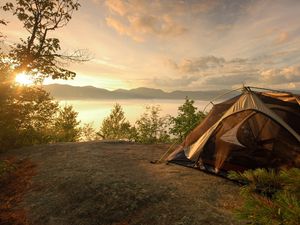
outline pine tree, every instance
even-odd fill
[[[247,184],[247,185],[242,188],[241,193],[245,200],[244,205],[239,209],[237,211],[238,218],[248,220],[253,224],[270,225],[268,224],[289,225],[296,225],[300,224],[300,169],[296,168],[293,168],[289,170],[283,170],[279,172],[272,170],[263,169],[249,170],[242,173],[234,172],[230,172],[229,178],[240,181]]]

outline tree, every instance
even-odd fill
[[[80,141],[90,141],[97,140],[97,134],[94,128],[93,127],[93,123],[85,123],[80,129],[81,133],[80,137]]]
[[[120,104],[116,103],[113,108],[109,116],[104,119],[101,125],[100,130],[98,133],[99,137],[100,136],[104,139],[118,140],[123,139],[130,139],[131,127],[130,123],[126,120],[123,110]]]
[[[4,150],[4,149],[36,144],[47,143],[52,140],[52,122],[58,109],[58,103],[51,98],[49,94],[42,89],[36,86],[31,87],[18,86],[14,88],[14,92],[10,94],[7,98],[1,99],[0,116],[0,150]]]
[[[81,131],[79,125],[80,123],[81,122],[77,120],[78,112],[74,111],[73,106],[69,105],[67,105],[60,109],[59,109],[57,118],[56,118],[54,123],[55,141],[58,142],[75,142],[79,140]]]
[[[134,138],[137,142],[149,144],[154,143],[164,143],[169,141],[169,135],[167,129],[168,125],[168,121],[167,117],[160,117],[159,113],[160,115],[161,110],[160,106],[147,106],[146,109],[145,113],[142,114],[140,118],[136,121],[135,126],[134,134]]]
[[[7,25],[7,21],[6,21],[2,19],[0,19],[0,25]],[[2,32],[0,32],[0,41],[2,37],[3,38],[4,38],[4,34],[3,36]]]
[[[28,87],[20,86],[16,89],[20,91],[16,93],[15,99],[19,100],[18,104],[14,105],[13,104],[13,108],[18,109],[20,115],[15,117],[20,123],[18,128],[20,133],[20,139],[18,139],[22,142],[17,145],[21,146],[26,145],[31,145],[51,142],[53,134],[52,133],[52,122],[54,119],[58,109],[58,103],[45,91],[42,88],[33,86],[34,87]],[[22,118],[22,120],[19,119]]]
[[[14,67],[16,73],[25,72],[33,76],[37,80],[41,80],[46,77],[51,77],[55,79],[61,78],[64,79],[73,78],[76,74],[74,72],[62,67],[68,61],[85,61],[84,55],[82,51],[78,50],[71,54],[64,53],[60,53],[61,48],[59,38],[49,38],[50,31],[51,32],[66,26],[71,19],[73,12],[79,9],[80,5],[78,0],[16,0],[15,4],[9,2],[4,5],[3,9],[6,11],[11,11],[23,24],[24,28],[28,31],[29,35],[26,39],[20,39],[20,43],[14,45],[9,55],[10,60]]]
[[[189,133],[204,119],[206,115],[202,112],[201,111],[197,111],[197,107],[194,106],[194,100],[191,100],[186,97],[184,104],[179,107],[178,109],[178,113],[177,117],[171,117],[170,120],[171,125],[170,132],[172,134],[176,137],[181,141],[183,140],[185,136]]]
[[[40,81],[46,77],[59,78],[66,79],[75,77],[75,73],[65,68],[67,62],[74,61],[83,61],[88,60],[84,56],[82,51],[78,50],[70,54],[61,52],[60,39],[48,37],[52,32],[67,25],[71,18],[74,11],[78,10],[80,5],[77,0],[16,0],[7,3],[3,6],[3,10],[12,12],[23,24],[23,26],[28,32],[28,38],[20,40],[20,43],[10,46],[12,50],[8,53],[0,52],[0,150],[28,145],[53,142],[59,140],[75,140],[77,136],[77,127],[75,133],[69,133],[59,138],[55,137],[54,126],[54,121],[58,112],[58,104],[50,97],[48,93],[37,87],[29,87],[16,85],[14,81],[15,76],[20,72],[25,72],[33,77],[36,81]],[[58,121],[56,125],[62,129],[63,115]],[[6,25],[7,21],[0,19],[0,25]],[[0,33],[0,39],[4,34]]]

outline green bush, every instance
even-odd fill
[[[58,103],[51,98],[49,94],[39,87],[31,87],[11,85],[6,83],[2,83],[1,87],[6,88],[8,91],[6,97],[0,94],[3,98],[1,102],[0,117],[0,151],[6,149],[51,142],[52,138],[53,128],[52,124],[58,109]]]
[[[87,123],[83,124],[80,128],[80,141],[91,141],[98,140],[99,135],[98,137],[96,130],[93,127],[93,123]]]
[[[131,133],[131,126],[129,122],[126,118],[123,110],[121,105],[117,103],[116,103],[111,111],[110,115],[104,119],[101,125],[100,130],[97,134],[103,139],[116,140],[126,139],[130,139]]]
[[[54,141],[57,142],[75,142],[79,140],[81,134],[81,130],[79,126],[80,122],[80,121],[77,120],[78,112],[74,111],[73,107],[71,105],[67,105],[57,111],[57,115],[54,121],[54,131],[53,129],[54,137]]]
[[[74,135],[69,133],[62,138],[55,136],[57,131],[62,128],[61,124],[56,124],[60,119],[58,112],[58,103],[51,98],[50,95],[39,86],[28,87],[21,85],[17,85],[14,80],[17,74],[26,73],[37,84],[47,77],[55,79],[67,79],[75,77],[76,73],[67,69],[65,66],[71,61],[82,62],[88,60],[84,56],[83,52],[78,50],[71,54],[59,54],[61,51],[60,40],[50,36],[49,30],[54,31],[67,25],[72,17],[72,12],[79,10],[80,4],[75,0],[64,0],[62,4],[56,4],[52,1],[19,0],[15,1],[9,1],[1,6],[0,10],[8,11],[20,21],[24,28],[28,33],[27,37],[20,39],[18,43],[13,43],[7,51],[0,47],[0,151],[4,151],[8,149],[30,145],[54,142],[60,140],[75,140]],[[9,25],[8,21],[0,19],[0,25]],[[0,32],[0,41],[2,41],[5,33]],[[73,132],[76,127],[66,130]],[[53,21],[55,21],[55,26],[53,26]]]
[[[75,141],[79,140],[80,130],[78,127],[79,123],[77,120],[77,114],[70,105],[63,108],[59,107],[57,102],[44,90],[40,87],[36,86],[18,86],[9,82],[0,84],[0,90],[6,89],[7,93],[0,92],[0,101],[1,105],[0,110],[0,151],[4,151],[11,148],[16,148],[24,146],[28,146],[63,141]]]
[[[134,129],[131,131],[133,138],[136,142],[147,144],[160,143],[167,143],[170,141],[170,137],[168,131],[168,129],[169,121],[167,117],[161,117],[160,114],[161,110],[160,106],[147,106],[145,111],[136,122],[135,125]]]
[[[194,106],[194,100],[191,100],[186,97],[184,104],[179,107],[178,110],[178,115],[175,117],[171,117],[170,120],[170,126],[171,124],[170,133],[173,135],[179,140],[182,141],[206,116],[203,112],[197,110],[197,107]]]
[[[265,225],[269,224],[280,225],[300,225],[300,169],[296,168],[293,168],[289,170],[284,170],[277,172],[271,169],[270,170],[264,169],[249,170],[242,173],[234,172],[230,172],[228,177],[231,179],[243,182],[247,184],[242,188],[241,193],[245,201],[243,206],[237,210],[237,216],[241,219],[245,219],[256,225],[257,224]]]

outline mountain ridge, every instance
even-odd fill
[[[219,95],[223,94],[229,91],[225,89],[221,90],[203,91],[185,91],[179,90],[168,92],[156,88],[140,87],[128,90],[124,89],[118,89],[111,91],[106,89],[89,86],[75,86],[63,84],[51,84],[47,85],[43,85],[43,88],[51,94],[54,98],[59,99],[81,100],[88,99],[126,99],[183,99],[187,97],[191,99],[204,100],[210,100],[215,97]],[[233,94],[225,96],[227,97],[234,96]]]

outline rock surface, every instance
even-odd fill
[[[63,143],[38,146],[14,150],[4,155],[6,157],[15,156],[21,159],[29,160],[36,165],[36,174],[33,178],[31,191],[27,193],[20,207],[24,207],[28,213],[28,219],[32,224],[55,225],[96,225],[107,224],[123,225],[130,224],[139,225],[143,224],[158,225],[229,224],[242,224],[234,218],[233,210],[241,205],[241,200],[238,194],[239,186],[225,179],[193,169],[171,164],[151,164],[150,161],[158,159],[168,149],[168,145],[147,145],[119,142],[110,142],[96,141],[98,142],[74,143]]]

